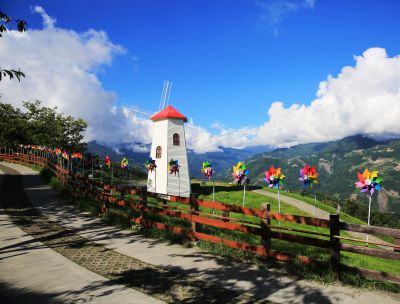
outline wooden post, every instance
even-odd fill
[[[199,207],[197,200],[197,195],[193,194],[191,194],[190,197],[190,206],[191,214],[198,215]],[[197,232],[199,229],[199,224],[195,222],[192,221],[191,223],[192,227],[192,232]]]
[[[336,236],[340,236],[339,215],[340,214],[330,214],[330,241],[331,245],[330,250],[330,262],[332,270],[336,273],[336,276],[339,281],[340,279],[340,239],[334,237]]]
[[[223,218],[224,216],[224,219],[221,219],[225,222],[229,222],[229,218],[228,220],[229,216],[229,211],[222,211],[221,214]]]
[[[400,237],[395,238],[397,237],[395,237],[394,240],[394,244],[398,246],[400,246]],[[400,249],[394,249],[395,252],[400,252]]]
[[[261,234],[263,245],[264,247],[267,251],[271,249],[271,244],[270,229],[271,221],[269,217],[270,205],[271,204],[265,203],[264,203],[260,205],[260,210],[264,213],[262,218],[261,219],[261,230],[262,230]]]
[[[140,192],[139,204],[143,207],[147,207],[147,187],[145,186],[143,187],[141,187]],[[146,218],[146,213],[142,208],[141,213],[140,217],[142,221],[144,219]]]

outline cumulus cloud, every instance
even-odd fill
[[[347,66],[343,68],[337,77],[328,76],[326,80],[321,82],[317,91],[316,97],[309,105],[301,104],[294,104],[285,109],[283,102],[277,101],[272,104],[267,112],[266,123],[258,127],[246,128],[235,130],[228,130],[218,123],[213,124],[220,132],[216,135],[212,135],[204,129],[198,129],[195,134],[188,133],[195,138],[193,145],[197,145],[207,141],[211,141],[210,150],[220,146],[231,147],[237,147],[261,145],[270,145],[280,147],[287,147],[302,143],[321,142],[340,139],[347,136],[358,134],[376,137],[400,137],[399,117],[400,113],[400,56],[389,57],[383,48],[370,48],[360,56],[355,56],[355,66]]]
[[[313,142],[319,142],[339,139],[349,135],[360,134],[381,137],[391,137],[400,135],[400,125],[398,121],[400,110],[400,56],[389,58],[384,48],[370,48],[364,52],[362,56],[355,56],[356,63],[354,67],[344,67],[336,78],[329,75],[327,80],[320,83],[316,99],[308,106],[295,104],[285,109],[282,102],[274,102],[268,110],[269,120],[258,129],[257,140],[279,146],[288,146],[300,143]]]
[[[105,32],[92,29],[82,33],[55,27],[56,20],[48,15],[42,7],[36,6],[32,11],[40,14],[43,19],[43,29],[32,29],[24,33],[13,31],[6,32],[0,42],[0,59],[3,68],[19,68],[27,75],[20,82],[5,80],[0,83],[1,102],[11,103],[17,106],[21,106],[23,100],[41,100],[44,106],[57,107],[60,112],[85,119],[89,125],[85,139],[89,141],[94,139],[104,142],[117,142],[123,139],[148,141],[148,135],[151,131],[150,122],[142,121],[133,114],[115,107],[117,97],[117,93],[105,89],[95,73],[102,69],[111,65],[114,57],[121,54],[125,54],[126,50],[121,46],[113,43]]]
[[[264,22],[268,24],[275,35],[279,34],[280,26],[281,22],[289,15],[293,13],[302,9],[313,9],[315,4],[315,0],[255,0],[255,5],[261,9],[261,13],[260,17],[262,22]]]

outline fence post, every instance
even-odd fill
[[[140,188],[139,200],[139,204],[140,204],[142,208],[140,212],[140,219],[142,220],[146,218],[146,211],[143,208],[145,208],[147,207],[147,187],[145,186]]]
[[[229,216],[229,211],[221,211],[221,216],[223,217],[222,221],[227,222],[229,222],[229,218],[230,214]]]
[[[191,194],[190,197],[190,205],[191,215],[197,215],[199,210],[199,206],[197,200],[197,195],[193,194]],[[191,221],[192,231],[193,233],[198,232],[199,228],[199,224],[195,222]]]
[[[330,262],[332,270],[336,273],[336,276],[339,281],[340,279],[340,239],[334,237],[336,236],[340,236],[340,229],[339,214],[330,214],[330,244],[331,242],[330,251]]]
[[[263,245],[267,252],[271,249],[271,238],[270,229],[271,221],[269,216],[270,208],[270,204],[266,203],[264,203],[260,205],[260,209],[263,213],[263,216],[262,216],[260,225],[261,229],[261,236],[263,244]]]
[[[398,246],[400,246],[400,238],[399,237],[395,237],[394,240],[394,244]],[[400,252],[400,249],[394,249],[395,252]]]

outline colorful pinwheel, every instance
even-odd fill
[[[201,172],[210,180],[213,174],[214,174],[214,170],[213,167],[209,161],[207,161],[202,163],[202,167]]]
[[[126,172],[128,168],[129,164],[128,160],[125,156],[121,161],[120,165],[123,172]]]
[[[232,175],[235,181],[238,185],[242,185],[249,184],[250,180],[248,176],[248,171],[246,168],[246,167],[245,163],[241,162],[238,162],[236,166],[233,166],[233,170]]]
[[[310,167],[307,165],[306,165],[301,169],[300,170],[300,176],[299,180],[303,183],[304,186],[308,186],[308,184],[311,188],[313,184],[318,184],[317,178],[318,176],[318,172],[317,174],[315,166]]]
[[[71,154],[71,158],[74,159],[82,159],[82,153],[75,152]]]
[[[109,169],[111,166],[111,160],[109,156],[107,154],[104,159],[104,165],[108,167]]]
[[[375,190],[378,191],[381,189],[381,185],[379,184],[383,181],[382,180],[378,175],[378,171],[374,171],[370,172],[366,168],[362,174],[358,172],[358,179],[360,180],[355,183],[356,187],[361,189],[360,192],[369,192],[370,196],[372,196]]]
[[[177,172],[179,175],[179,167],[180,167],[178,163],[178,160],[174,160],[171,158],[168,164],[168,169],[170,174],[174,173],[176,175]]]
[[[145,165],[148,171],[152,172],[157,167],[155,161],[156,160],[154,160],[150,157],[147,161],[146,159]]]
[[[62,152],[62,156],[64,159],[68,160],[69,156],[67,151],[63,151],[65,152]]]
[[[272,188],[280,189],[278,187],[283,185],[283,180],[285,177],[285,175],[281,173],[281,168],[276,168],[273,166],[271,166],[269,170],[265,172],[265,177],[264,181],[270,186],[267,187]]]
[[[61,156],[62,154],[62,153],[61,149],[57,148],[58,149],[54,149],[56,150],[54,151],[57,156]]]

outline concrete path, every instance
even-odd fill
[[[295,207],[313,216],[315,215],[315,207],[312,205],[300,200],[287,196],[284,194],[280,193],[280,201]],[[278,194],[260,189],[251,191],[253,192],[262,195],[270,197],[277,200],[278,198]],[[367,235],[365,233],[353,232],[348,231],[347,233],[354,238],[364,240],[366,240]],[[317,208],[317,217],[324,219],[329,219],[329,213],[324,210]],[[369,235],[369,241],[376,242],[384,244],[391,245],[391,244],[384,241],[380,239],[373,235]],[[389,251],[393,251],[392,247],[378,246],[384,249]]]
[[[81,235],[117,252],[124,254],[165,269],[171,269],[185,275],[191,276],[215,283],[226,288],[240,291],[254,299],[262,299],[278,303],[353,303],[372,304],[399,303],[400,299],[398,295],[383,292],[362,290],[338,285],[322,285],[312,282],[284,277],[276,270],[260,270],[255,265],[236,262],[229,258],[217,257],[203,253],[194,248],[185,248],[179,245],[174,245],[158,240],[144,238],[129,231],[117,229],[106,225],[100,220],[78,211],[72,206],[60,200],[58,196],[44,184],[39,177],[35,178],[36,173],[27,168],[11,164],[6,164],[24,174],[29,175],[29,178],[25,178],[25,189],[29,198],[41,212],[51,219]]]
[[[117,304],[124,303],[143,303],[154,304],[163,302],[130,288],[117,284],[111,284],[109,280],[82,267],[43,245],[14,225],[4,211],[0,209],[0,303],[39,303],[113,303]],[[25,167],[19,167],[20,171],[27,175],[33,173]],[[0,183],[4,177],[1,170]]]

